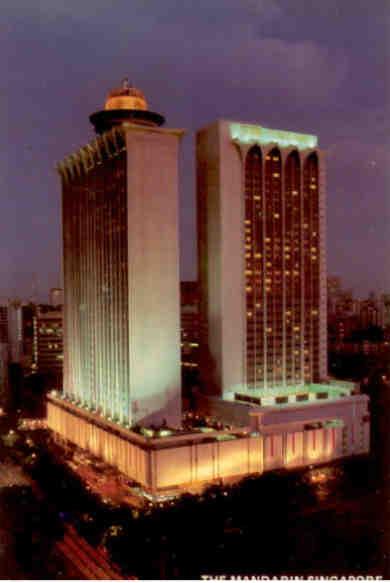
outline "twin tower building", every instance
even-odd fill
[[[109,94],[104,110],[90,116],[96,132],[96,138],[58,164],[63,186],[64,290],[64,384],[62,394],[48,396],[48,425],[56,434],[97,455],[140,484],[144,492],[157,498],[169,492],[191,491],[212,481],[229,480],[278,468],[301,467],[369,451],[368,397],[357,393],[352,383],[338,383],[327,379],[326,344],[325,185],[324,162],[315,136],[220,120],[197,133],[197,221],[201,317],[200,360],[201,390],[193,393],[196,410],[202,414],[208,427],[182,420],[180,352],[179,247],[178,236],[178,156],[182,130],[163,128],[164,117],[149,110],[143,93],[127,84]]]
[[[181,421],[179,257],[178,224],[178,154],[183,130],[165,128],[163,116],[149,110],[144,95],[126,82],[108,95],[104,110],[90,116],[97,138],[58,164],[63,190],[64,291],[64,400],[128,428],[135,425],[180,427]],[[314,136],[219,120],[196,134],[199,280],[201,293],[201,376],[206,392],[222,402],[271,404],[288,395],[300,393],[327,377],[326,346],[325,180],[324,161]]]

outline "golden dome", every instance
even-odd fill
[[[105,104],[105,110],[119,110],[123,109],[128,110],[147,110],[148,107],[146,99],[143,93],[138,89],[129,85],[127,77],[122,83],[122,87],[112,90],[107,97]]]

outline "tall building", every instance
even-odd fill
[[[324,160],[315,136],[269,129],[259,126],[219,121],[197,133],[197,165],[199,277],[202,292],[201,309],[203,320],[204,345],[208,347],[203,363],[203,371],[215,393],[225,396],[238,391],[260,391],[264,395],[283,392],[285,388],[300,388],[327,378],[326,335],[325,194],[325,177]]]
[[[58,166],[63,186],[64,284],[64,395],[81,405],[98,411],[105,417],[124,424],[180,424],[181,414],[179,264],[178,239],[178,151],[182,130],[162,128],[164,117],[148,110],[144,95],[125,81],[122,87],[111,92],[106,101],[104,110],[95,113],[89,118],[98,135],[92,142],[70,155]]]

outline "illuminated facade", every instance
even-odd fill
[[[179,275],[178,260],[178,147],[183,131],[161,128],[165,118],[148,110],[145,99],[140,91],[124,83],[123,87],[110,93],[104,110],[91,115],[90,119],[98,135],[95,140],[66,158],[58,167],[62,179],[63,197],[64,277],[64,396],[81,407],[97,411],[104,417],[124,425],[160,423],[179,424],[181,417]]]
[[[313,464],[323,464],[342,457],[367,453],[369,449],[369,436],[370,430],[367,395],[350,396],[345,388],[343,397],[314,404],[309,408],[301,404],[272,407],[255,410],[246,405],[234,403],[234,409],[247,408],[242,414],[249,426],[220,430],[201,428],[192,432],[148,431],[146,435],[141,435],[104,420],[98,415],[75,406],[71,403],[51,396],[48,401],[48,424],[56,432],[115,466],[126,475],[137,481],[144,491],[154,495],[200,490],[211,482],[234,481],[250,474],[257,474],[280,468],[298,468]]]
[[[197,134],[200,298],[195,284],[182,285],[182,358],[196,348],[188,368],[197,369],[197,353],[207,346],[207,354],[200,354],[203,372],[217,396],[192,394],[201,414],[215,419],[202,427],[181,428],[179,259],[177,235],[177,153],[181,131],[160,129],[164,118],[148,110],[143,93],[126,85],[110,94],[105,109],[90,116],[99,137],[58,165],[63,184],[64,276],[64,394],[48,396],[48,425],[55,433],[106,460],[139,484],[140,490],[155,495],[203,488],[207,482],[239,479],[246,475],[286,467],[300,467],[369,451],[368,396],[356,394],[355,386],[318,382],[326,377],[324,173],[322,157],[315,137],[220,121]]]
[[[199,269],[201,287],[204,343],[208,346],[203,363],[206,379],[216,394],[227,396],[237,390],[256,391],[265,396],[270,390],[282,393],[291,386],[300,388],[324,380],[327,375],[326,348],[325,191],[325,176],[323,156],[318,148],[316,136],[271,130],[257,126],[219,121],[199,132],[197,137]]]

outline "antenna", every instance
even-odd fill
[[[32,293],[30,297],[31,304],[32,303],[36,303],[37,295],[37,289],[38,279],[37,274],[35,271],[32,275]]]
[[[124,77],[126,78],[123,78],[122,83],[122,88],[125,89],[129,89],[129,81],[128,77]]]

